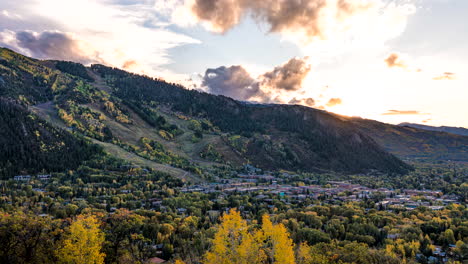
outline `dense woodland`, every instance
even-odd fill
[[[422,207],[409,211],[405,210],[385,211],[375,204],[381,199],[378,195],[358,203],[325,204],[319,199],[294,200],[276,195],[266,195],[272,201],[266,202],[259,197],[261,192],[247,193],[184,193],[180,191],[184,183],[163,173],[130,166],[109,156],[87,162],[75,171],[55,174],[47,181],[32,178],[30,182],[2,181],[2,197],[0,201],[0,240],[3,246],[0,255],[3,263],[82,263],[64,259],[82,258],[91,254],[96,257],[95,263],[142,263],[155,256],[164,259],[189,263],[426,263],[430,260],[442,261],[434,252],[439,249],[445,252],[452,263],[463,263],[468,256],[468,209],[463,205],[453,204],[438,212]],[[307,179],[319,180],[323,175],[308,175]],[[435,172],[451,176],[456,175],[449,170]],[[303,179],[291,179],[291,184],[303,184]],[[458,190],[446,189],[447,194]],[[421,173],[419,177],[424,178],[428,176]],[[461,185],[467,190],[466,182]]]
[[[38,173],[42,171],[64,171],[70,169],[75,169],[85,161],[96,155],[100,155],[102,151],[99,147],[90,143],[80,136],[74,135],[66,131],[55,128],[30,112],[16,101],[0,98],[0,150],[0,179],[8,179],[16,175]]]

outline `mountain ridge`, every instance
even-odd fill
[[[464,136],[468,136],[468,128],[461,127],[445,126],[432,126],[420,124],[404,122],[405,123],[400,123],[399,126],[406,126],[425,130],[443,132],[455,134]]]
[[[291,105],[268,105],[248,104],[220,95],[214,95],[187,89],[180,85],[166,82],[161,79],[129,73],[122,70],[101,65],[84,66],[78,63],[57,61],[41,61],[25,57],[7,49],[0,49],[0,76],[2,80],[0,87],[0,96],[17,100],[28,107],[50,123],[101,142],[104,147],[111,145],[119,148],[120,159],[130,155],[183,170],[181,174],[193,177],[205,177],[204,172],[220,166],[238,166],[249,164],[268,170],[285,170],[318,172],[331,171],[354,173],[377,171],[400,174],[408,172],[412,168],[387,151],[397,154],[401,158],[413,157],[411,151],[400,152],[401,146],[394,148],[388,146],[388,142],[395,144],[392,139],[382,143],[382,133],[387,129],[395,129],[388,124],[371,125],[373,121],[362,121],[303,106]],[[462,147],[468,138],[448,136],[456,146],[449,150],[460,156],[467,151]],[[434,145],[440,144],[434,138]],[[427,142],[415,142],[420,145]]]

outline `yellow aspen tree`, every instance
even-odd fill
[[[289,233],[283,224],[278,224],[274,225],[271,221],[268,215],[264,215],[262,219],[262,229],[266,245],[265,244],[265,249],[268,257],[271,262],[275,264],[295,264],[294,245],[292,240],[289,235]]]
[[[75,221],[70,226],[69,232],[65,237],[63,241],[63,247],[58,252],[58,258],[60,263],[75,264],[100,264],[104,263],[105,254],[101,252],[102,245],[105,239],[103,233],[99,228],[98,221],[95,216],[87,216],[79,215]]]
[[[237,250],[239,258],[239,262],[235,262],[241,264],[261,263],[265,263],[266,259],[266,254],[262,249],[263,237],[263,233],[258,231],[252,234],[248,233],[243,239]]]
[[[231,210],[230,212],[222,217],[222,221],[214,238],[212,247],[205,255],[203,264],[241,264],[262,263],[263,254],[261,254],[257,235],[253,235],[248,232],[248,226],[245,220],[241,218],[240,213],[235,210]]]

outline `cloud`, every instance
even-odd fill
[[[310,71],[311,67],[307,62],[307,58],[293,58],[284,64],[276,67],[271,71],[263,74],[255,78],[250,75],[244,67],[240,66],[233,66],[227,67],[223,66],[213,69],[207,69],[202,79],[202,86],[209,92],[214,94],[223,95],[240,100],[253,100],[261,102],[283,102],[280,94],[284,92],[288,93],[297,91],[302,88],[302,83],[304,79]],[[308,100],[308,103],[310,104],[314,101]]]
[[[421,122],[426,123],[427,123],[431,121],[433,119],[428,118],[430,119],[426,119]]]
[[[21,31],[17,32],[5,31],[0,33],[0,43],[4,43],[9,47],[20,52],[27,54],[35,58],[42,59],[70,60],[83,63],[85,64],[99,62],[97,53],[85,50],[79,40],[74,39],[71,35],[57,31],[46,31],[38,33],[31,31]]]
[[[262,86],[266,86],[275,89],[281,89],[289,91],[295,91],[301,89],[303,80],[307,76],[311,69],[311,66],[307,62],[307,58],[293,58],[286,63],[280,66],[274,68],[274,70],[266,73],[261,76],[262,82],[261,81]]]
[[[297,104],[308,106],[311,107],[315,106],[315,100],[312,98],[306,98],[298,99],[295,97],[289,101],[288,104],[298,105]]]
[[[208,92],[219,95],[223,95],[240,100],[248,100],[256,96],[261,94],[261,92],[258,84],[242,66],[234,66],[228,67],[222,66],[214,69],[207,69],[202,81],[202,86],[206,87]]]
[[[451,72],[445,72],[441,75],[437,76],[432,79],[434,80],[455,80],[456,78],[456,74]]]
[[[415,12],[414,0],[404,1],[369,0],[235,0],[182,0],[185,5],[175,8],[172,14],[172,21],[182,26],[189,26],[199,23],[212,32],[224,34],[240,24],[246,19],[253,19],[263,28],[267,28],[267,32],[280,34],[286,39],[294,42],[302,48],[307,55],[313,55],[316,59],[321,53],[325,58],[329,53],[338,54],[353,49],[362,49],[369,50],[368,46],[380,48],[389,40],[401,34],[406,26],[408,16]]]
[[[380,114],[383,115],[389,116],[392,115],[428,115],[427,113],[419,112],[421,111],[411,110],[388,110],[387,112]]]
[[[132,69],[130,68],[134,67],[138,66],[138,63],[134,60],[130,59],[130,60],[125,61],[122,66],[122,68],[127,69]]]
[[[2,36],[0,44],[39,58],[50,58],[72,60],[80,62],[95,62],[90,59],[98,56],[97,61],[110,66],[119,67],[126,65],[129,71],[155,76],[163,76],[170,81],[177,81],[186,78],[165,69],[165,65],[173,62],[169,55],[171,49],[188,44],[196,44],[201,42],[184,34],[175,32],[167,23],[160,13],[154,10],[155,1],[104,0],[100,1],[86,0],[22,0],[20,5],[16,0],[1,0],[0,5],[0,10],[8,10],[9,18],[4,13],[0,14],[0,32]],[[11,14],[18,14],[22,19],[13,19]],[[63,56],[68,49],[70,56]],[[57,52],[53,50],[52,45],[58,48]],[[48,40],[53,40],[48,48]],[[135,62],[130,65],[131,60]]]
[[[281,33],[290,32],[299,32],[310,38],[324,38],[326,34],[325,29],[327,20],[331,17],[336,20],[345,20],[357,13],[372,7],[372,2],[366,3],[348,0],[296,0],[292,1],[288,0],[190,0],[187,5],[198,20],[207,23],[214,32],[225,33],[240,23],[244,17],[250,16],[259,22],[268,24],[270,32],[277,32]]]
[[[337,105],[342,104],[342,100],[339,98],[331,98],[326,104],[327,107],[332,107]]]
[[[407,68],[407,66],[403,60],[402,60],[398,54],[394,53],[391,53],[385,60],[385,61],[388,67],[393,68],[391,67]]]

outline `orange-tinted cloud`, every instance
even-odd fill
[[[407,66],[403,60],[402,62],[402,60],[398,54],[394,53],[392,53],[384,60],[386,63],[388,67],[393,68],[391,67],[407,68]]]
[[[326,106],[328,107],[332,107],[337,105],[342,104],[342,100],[339,98],[332,98],[327,102]]]
[[[126,60],[122,66],[124,69],[128,69],[136,66],[139,64],[134,60],[128,60],[127,61]]]
[[[302,32],[308,37],[318,37],[323,38],[324,31],[323,27],[327,24],[324,20],[324,13],[333,10],[335,19],[340,20],[344,20],[358,12],[369,8],[372,4],[348,0],[332,1],[328,0],[224,0],[195,0],[190,9],[199,21],[208,22],[214,31],[225,33],[240,23],[243,17],[250,16],[260,22],[265,23],[270,26],[270,32]]]
[[[223,95],[240,100],[250,100],[254,99],[258,101],[271,103],[272,102],[281,102],[274,93],[277,92],[292,92],[301,89],[302,85],[304,79],[310,71],[310,66],[307,62],[307,58],[293,58],[284,64],[276,67],[272,71],[262,74],[258,78],[254,78],[248,73],[246,69],[241,66],[233,66],[227,67],[223,66],[213,69],[207,69],[202,79],[202,86],[206,88],[208,92],[219,95]],[[314,101],[308,100],[309,105]]]
[[[456,77],[455,73],[449,72],[444,72],[442,75],[434,77],[433,80],[455,80],[456,78]]]
[[[380,114],[383,115],[428,115],[427,113],[419,112],[421,111],[411,110],[388,110],[387,112]]]
[[[302,59],[300,58],[293,58],[286,63],[280,66],[275,67],[273,71],[265,73],[261,77],[261,85],[264,86],[270,87],[274,89],[280,89],[289,91],[293,91],[298,90],[302,87],[302,83],[304,79],[311,70],[311,66],[306,62],[307,58]]]
[[[426,119],[421,122],[426,123],[427,123],[433,119],[428,118],[430,119]]]

